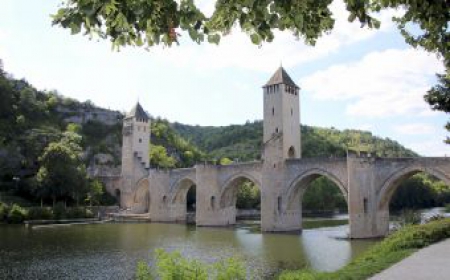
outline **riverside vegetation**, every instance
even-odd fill
[[[0,223],[4,223],[15,224],[21,223],[27,220],[49,220],[72,219],[94,218],[93,212],[89,209],[85,207],[74,207],[68,208],[62,203],[58,203],[53,207],[34,207],[24,208],[16,204],[10,205],[0,202]]]

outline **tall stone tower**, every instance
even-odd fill
[[[263,87],[264,101],[264,117],[263,124],[264,128],[263,143],[263,162],[261,196],[261,226],[263,231],[282,231],[299,230],[301,221],[297,214],[287,211],[287,198],[283,191],[286,180],[286,159],[301,158],[300,127],[299,88],[292,80],[281,66]]]
[[[281,66],[263,87],[264,101],[264,130],[263,143],[265,144],[264,155],[264,160],[270,160],[281,161],[290,158],[301,158],[301,152],[300,120],[299,95],[299,87],[293,81]],[[278,142],[277,147],[273,147],[273,143],[269,142]]]
[[[133,168],[134,160],[136,158],[140,161],[144,168],[149,168],[149,156],[150,124],[150,120],[147,114],[138,102],[126,116],[123,121],[123,134],[122,157],[122,175],[131,173]]]
[[[121,176],[122,182],[120,192],[120,203],[121,207],[129,208],[133,210],[139,202],[135,194],[137,184],[139,180],[148,176],[149,162],[150,119],[139,103],[137,103],[129,113],[125,117],[123,121],[123,132],[122,155],[122,165]]]

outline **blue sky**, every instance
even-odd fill
[[[216,125],[240,124],[262,118],[262,86],[279,66],[281,62],[292,78],[301,88],[301,120],[303,124],[343,129],[350,128],[369,130],[379,136],[394,139],[423,155],[432,156],[450,155],[450,147],[442,142],[446,135],[443,128],[448,118],[444,113],[433,112],[423,100],[423,95],[435,81],[434,74],[443,70],[442,63],[433,55],[407,46],[389,18],[399,11],[386,11],[377,16],[382,20],[381,28],[375,31],[360,28],[359,24],[347,23],[348,15],[340,1],[333,2],[333,11],[337,20],[335,28],[331,33],[321,38],[315,47],[309,47],[288,32],[277,32],[275,41],[261,46],[254,46],[248,37],[237,29],[222,40],[219,46],[206,44],[198,45],[182,38],[182,45],[170,48],[157,47],[148,51],[136,48],[126,48],[118,52],[112,51],[110,43],[77,35],[72,37],[69,30],[51,26],[50,14],[56,11],[60,0],[33,1],[21,0],[0,0],[0,57],[3,61],[5,69],[17,78],[24,78],[40,89],[56,89],[62,94],[82,101],[89,99],[99,106],[125,111],[132,107],[138,99],[150,114],[187,124]],[[207,13],[212,10],[214,0],[198,0],[198,4]]]

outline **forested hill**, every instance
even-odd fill
[[[186,125],[179,123],[173,123],[172,128],[183,138],[188,140],[213,158],[219,159],[225,157],[242,161],[254,160],[260,158],[263,133],[263,124],[261,120],[240,125],[233,125],[220,127],[204,126],[196,126]],[[414,152],[406,148],[397,142],[388,138],[382,138],[375,136],[370,132],[357,130],[339,130],[332,128],[324,128],[302,125],[301,129],[302,135],[302,157],[345,157],[348,149],[358,151],[367,151],[381,157],[414,157],[419,155]]]

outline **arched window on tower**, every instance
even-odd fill
[[[295,148],[292,146],[291,146],[288,151],[288,158],[294,158],[295,156]]]
[[[211,200],[210,203],[211,209],[214,209],[215,205],[215,196],[211,196]]]

